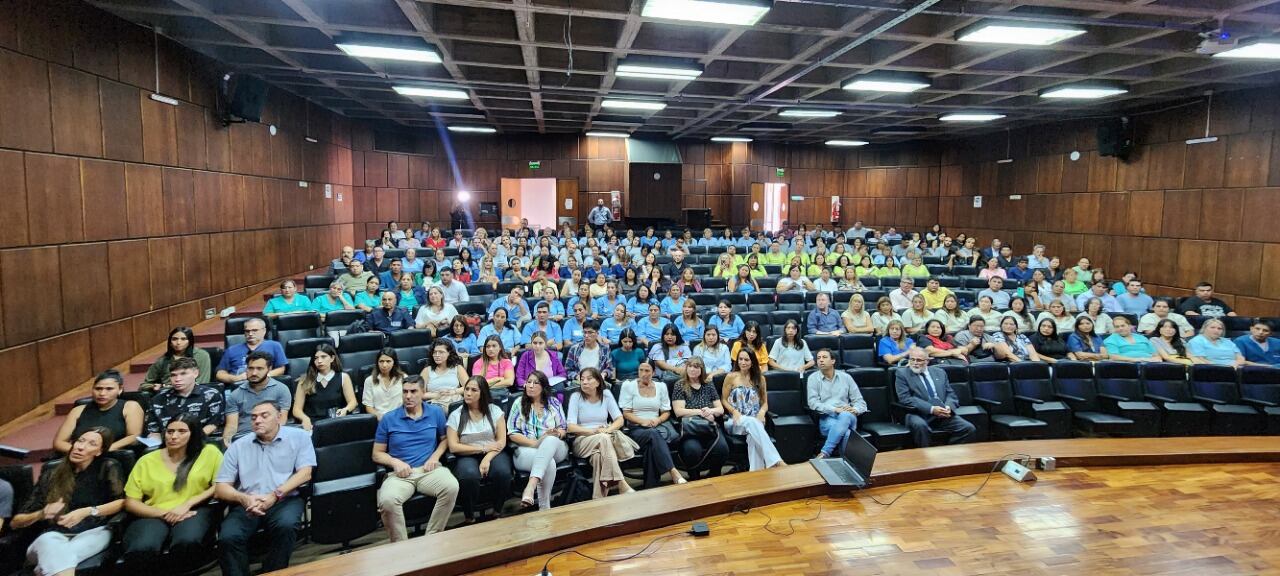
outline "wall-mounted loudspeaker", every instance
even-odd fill
[[[224,75],[219,96],[224,124],[246,121],[253,122],[260,122],[268,88],[267,83],[258,77],[239,74],[228,73]]]
[[[1113,156],[1118,158],[1122,161],[1126,161],[1134,146],[1132,123],[1128,117],[1118,117],[1105,120],[1098,125],[1096,131],[1098,152],[1100,156]]]

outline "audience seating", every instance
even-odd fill
[[[1019,413],[1044,421],[1048,426],[1044,435],[1049,438],[1070,438],[1072,420],[1071,411],[1067,405],[1060,400],[1054,392],[1050,376],[1050,368],[1047,364],[1035,362],[1019,362],[1008,365],[1010,380],[1013,386],[1014,401]]]
[[[1206,406],[1212,414],[1211,425],[1212,433],[1216,435],[1248,435],[1261,433],[1265,426],[1265,417],[1252,406],[1241,404],[1237,380],[1238,376],[1235,368],[1229,366],[1207,365],[1192,365],[1190,369],[1189,381],[1192,397]]]
[[[346,417],[326,419],[315,423],[312,432],[317,461],[310,485],[309,494],[311,529],[309,535],[312,541],[321,544],[342,544],[345,548],[354,540],[373,532],[378,528],[379,516],[377,505],[377,466],[371,459],[374,436],[378,421],[375,416],[368,414],[354,414]]]
[[[378,331],[353,334],[345,334],[340,338],[338,348],[339,356],[344,367],[358,368],[373,364],[376,360],[378,354],[384,346],[384,335]]]
[[[317,289],[327,291],[330,285],[337,278],[333,275],[317,275],[314,274],[305,276],[304,281],[304,289],[306,290]]]
[[[910,430],[904,425],[894,421],[891,411],[893,400],[893,394],[888,386],[878,386],[874,387],[860,387],[860,391],[867,405],[868,411],[858,417],[858,427],[870,434],[871,443],[880,451],[899,449],[907,446],[911,440]]]
[[[1039,419],[1020,415],[1012,389],[1007,365],[988,362],[970,365],[970,379],[973,389],[973,400],[987,409],[990,414],[990,421],[995,432],[994,437],[1001,440],[1018,440],[1045,437],[1049,430],[1049,423]]]
[[[1154,406],[1144,402],[1130,402],[1123,396],[1109,396],[1113,410],[1104,409],[1104,399],[1107,395],[1098,391],[1098,384],[1094,376],[1093,367],[1089,362],[1059,361],[1052,368],[1052,385],[1055,395],[1071,408],[1076,427],[1087,435],[1139,436],[1144,432],[1153,435],[1159,434],[1159,415]],[[1138,421],[1126,416],[1126,412],[1143,418],[1141,427]]]
[[[1264,413],[1266,421],[1265,433],[1271,435],[1280,434],[1280,368],[1252,366],[1246,366],[1240,369],[1240,389],[1241,401],[1246,404],[1254,406]]]
[[[274,319],[274,339],[287,349],[290,341],[297,339],[309,339],[323,335],[319,314],[312,312],[308,313],[301,313],[282,315]]]
[[[1212,414],[1202,405],[1194,401],[1186,376],[1186,365],[1170,363],[1151,363],[1142,366],[1142,380],[1145,398],[1154,403],[1163,410],[1162,427],[1161,431],[1163,436],[1190,436],[1205,435],[1210,432]]]

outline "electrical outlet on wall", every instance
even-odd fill
[[[214,308],[209,308],[204,310],[204,319],[210,319],[217,316],[217,310]]]

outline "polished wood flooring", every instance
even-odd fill
[[[1280,463],[1245,464],[1165,466],[1123,468],[1089,467],[1043,472],[1034,484],[1019,484],[997,473],[979,494],[967,499],[949,492],[929,491],[908,493],[889,508],[874,503],[872,497],[885,502],[911,489],[946,489],[969,493],[982,482],[983,476],[968,476],[876,488],[844,497],[817,497],[707,518],[713,534],[705,539],[684,535],[667,538],[636,559],[606,564],[572,554],[556,557],[549,569],[556,576],[675,574],[796,575],[833,574],[1214,574],[1280,574]],[[688,523],[579,546],[577,550],[602,559],[633,555],[654,538],[687,530]],[[532,575],[541,569],[549,554],[479,572],[488,575]]]

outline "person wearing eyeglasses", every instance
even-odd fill
[[[929,355],[923,348],[917,346],[908,351],[908,368],[895,370],[895,386],[899,400],[911,408],[904,421],[910,430],[916,447],[929,447],[932,431],[942,431],[950,433],[949,444],[959,444],[973,441],[976,433],[975,426],[956,414],[955,410],[959,407],[959,401],[942,368],[928,366]]]

